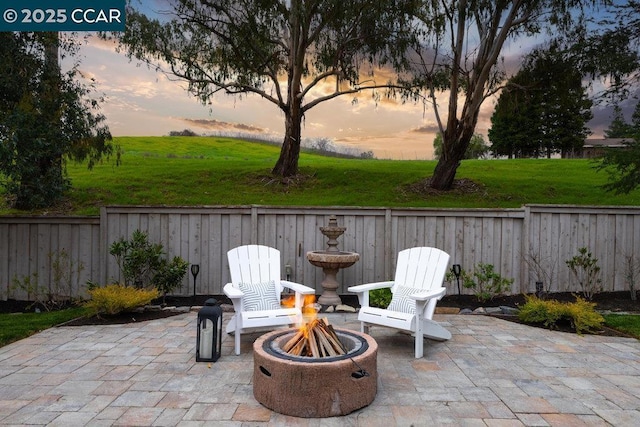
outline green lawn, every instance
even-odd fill
[[[68,309],[56,311],[36,313],[24,313],[8,314],[6,313],[0,314],[0,347],[27,337],[35,333],[65,322],[82,316],[87,313],[87,309],[82,307],[77,307]]]
[[[628,334],[640,339],[640,315],[628,315],[608,314],[603,316],[605,319],[605,325],[612,328]]]
[[[69,195],[73,214],[97,215],[101,205],[241,205],[344,206],[434,207],[515,208],[530,204],[640,205],[640,189],[628,195],[615,195],[600,189],[607,181],[607,174],[596,171],[589,160],[545,159],[501,160],[467,160],[462,163],[455,178],[472,180],[481,187],[476,193],[420,194],[410,190],[408,186],[431,176],[436,161],[407,161],[348,159],[323,156],[311,153],[302,153],[299,162],[303,179],[285,185],[269,176],[279,154],[279,146],[219,137],[119,137],[113,141],[122,147],[121,165],[116,167],[114,159],[98,165],[90,172],[85,165],[69,164],[68,171],[74,187]],[[0,214],[21,214],[5,207]]]

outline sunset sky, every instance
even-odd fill
[[[278,137],[284,133],[284,119],[274,105],[255,96],[232,97],[220,94],[211,100],[211,105],[204,106],[187,92],[185,82],[171,80],[165,75],[129,59],[123,53],[116,53],[113,44],[93,38],[81,50],[82,59],[81,70],[86,76],[96,79],[98,92],[107,96],[101,111],[106,115],[109,128],[114,136],[161,136],[177,130],[190,129],[199,134],[209,134],[219,132],[240,133],[254,132]],[[339,145],[365,151],[372,150],[376,157],[409,160],[434,158],[432,145],[437,129],[433,109],[423,109],[422,104],[403,104],[398,101],[382,100],[376,104],[367,93],[362,93],[355,105],[351,96],[344,96],[321,104],[307,112],[303,125],[303,138],[329,138]],[[602,137],[602,133],[611,121],[610,108],[594,107],[594,120],[589,124],[593,132],[592,137]],[[521,57],[531,49],[533,42],[515,41],[504,50],[506,64],[519,64]],[[496,99],[488,99],[483,105],[476,131],[486,136]],[[632,111],[634,104],[629,103],[627,110]],[[443,94],[443,102],[447,97]]]

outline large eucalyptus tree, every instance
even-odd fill
[[[276,176],[291,176],[297,174],[303,121],[306,112],[321,103],[337,97],[367,90],[375,91],[394,84],[388,77],[378,77],[374,72],[379,65],[401,70],[405,59],[404,55],[411,40],[414,10],[420,1],[414,0],[171,0],[171,12],[155,20],[132,7],[128,8],[126,31],[119,39],[130,56],[166,67],[167,72],[188,82],[189,90],[206,104],[217,91],[233,95],[256,94],[276,106],[284,115],[284,138],[279,159],[272,171]]]
[[[507,39],[534,36],[547,29],[562,32],[584,22],[583,9],[600,1],[592,0],[423,0],[423,11],[418,17],[424,27],[422,49],[416,53],[414,77],[412,86],[426,88],[420,92],[413,92],[413,96],[425,99],[433,108],[440,132],[443,136],[443,149],[431,179],[431,187],[447,191],[453,184],[457,169],[474,134],[481,105],[490,96],[499,91],[506,75],[500,64]],[[448,102],[439,105],[437,95],[442,92],[448,93]]]

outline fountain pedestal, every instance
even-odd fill
[[[321,284],[323,288],[323,292],[317,302],[322,305],[340,305],[342,302],[336,291],[339,286],[336,277],[339,269],[349,267],[359,260],[359,254],[354,252],[345,252],[337,250],[337,237],[343,234],[346,228],[337,226],[337,220],[335,216],[331,216],[329,220],[329,225],[325,227],[319,227],[322,234],[328,237],[328,248],[324,251],[311,251],[307,252],[307,258],[312,265],[322,268],[325,277]]]

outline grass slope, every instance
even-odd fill
[[[311,153],[301,153],[299,165],[302,176],[285,184],[269,175],[279,155],[279,147],[271,145],[220,137],[119,137],[114,140],[122,149],[121,165],[116,167],[114,159],[98,165],[90,172],[84,164],[70,164],[68,170],[73,186],[65,214],[97,215],[101,205],[233,205],[356,206],[497,208],[513,208],[528,204],[640,205],[640,189],[626,195],[614,195],[600,189],[607,180],[606,173],[595,171],[590,160],[575,159],[464,160],[455,178],[471,180],[480,186],[475,192],[423,193],[412,191],[409,186],[429,177],[433,172],[436,161],[406,161],[350,159],[327,157]],[[23,213],[4,208],[0,213]]]

